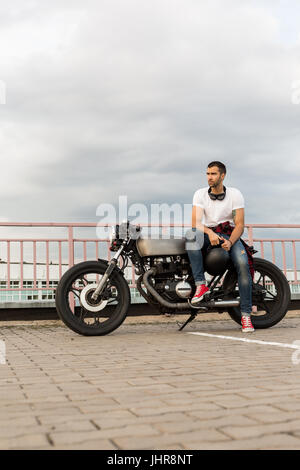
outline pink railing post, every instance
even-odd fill
[[[252,225],[248,225],[248,237],[249,245],[252,246],[253,246],[253,227]]]
[[[7,244],[7,287],[9,290],[10,286],[10,242],[8,239]]]
[[[23,254],[23,241],[20,241],[20,280],[21,288],[23,288],[23,265],[24,267],[23,261],[24,263]]]
[[[74,264],[74,247],[73,230],[73,226],[70,225],[68,228],[68,239],[69,257],[69,267],[72,267]]]
[[[49,272],[49,241],[46,241],[46,287],[49,288],[49,277],[50,279]]]
[[[59,266],[59,278],[63,277],[62,276],[62,242],[60,241],[58,242],[59,246],[59,262],[58,260]]]
[[[74,245],[73,230],[73,226],[70,225],[68,228],[68,238],[69,258],[69,267],[72,267],[74,264]],[[70,294],[69,302],[71,311],[75,313],[75,300],[74,295],[72,295]]]
[[[272,248],[272,262],[275,264],[276,263],[275,258],[275,250],[274,241],[271,242]]]
[[[132,277],[132,287],[134,288],[136,287],[135,274],[135,269],[133,263],[131,268],[132,274],[131,273]]]
[[[33,272],[34,286],[35,290],[37,286],[37,281],[36,264],[37,260],[36,259],[36,242],[34,239],[33,244]]]
[[[260,242],[261,248],[261,257],[264,258],[264,248],[263,241]]]
[[[286,259],[285,246],[284,241],[282,241],[281,244],[282,244],[282,248],[283,262],[283,269],[285,276],[287,273]]]
[[[294,275],[294,281],[296,282],[298,281],[297,276],[297,269],[296,252],[295,242],[294,239],[292,243],[293,251],[293,259]]]

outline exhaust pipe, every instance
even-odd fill
[[[240,301],[238,300],[210,301],[208,302],[201,302],[201,305],[197,306],[193,306],[189,303],[191,302],[172,303],[165,300],[153,287],[150,283],[148,279],[151,276],[156,274],[156,268],[152,268],[146,272],[143,276],[143,282],[146,288],[159,303],[164,306],[171,309],[178,309],[195,308],[199,310],[201,308],[221,308],[236,307],[240,306]],[[144,297],[148,300],[145,296]]]
[[[225,307],[223,308],[230,307],[236,307],[240,306],[240,301],[238,300],[226,300],[222,301],[211,301],[206,303],[209,304],[213,307]]]
[[[146,272],[143,276],[143,282],[147,289],[158,302],[162,305],[168,308],[175,309],[185,309],[190,307],[188,306],[190,306],[188,302],[177,303],[173,303],[169,302],[164,299],[160,295],[151,285],[148,280],[149,277],[156,274],[156,268],[152,268]]]

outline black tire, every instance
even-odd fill
[[[276,297],[272,293],[273,298],[270,302],[270,292],[266,293],[267,297],[260,293],[258,288],[258,284],[254,281],[253,290],[253,305],[256,305],[264,311],[264,314],[252,314],[251,317],[252,323],[255,329],[263,329],[271,327],[275,325],[283,319],[287,312],[291,299],[290,288],[287,279],[281,270],[271,262],[260,258],[255,257],[253,260],[255,273],[263,274],[273,281],[276,291]],[[228,312],[230,316],[236,323],[241,324],[241,312],[239,307],[233,307],[228,309]],[[233,284],[237,284],[237,275],[235,272],[236,280]],[[268,310],[263,310],[264,308],[268,308]]]
[[[79,334],[87,336],[99,336],[108,334],[120,326],[126,317],[130,302],[130,293],[128,285],[122,274],[115,269],[109,279],[111,284],[117,293],[115,303],[119,298],[119,302],[114,306],[106,306],[99,315],[91,313],[81,305],[78,307],[74,306],[73,311],[70,302],[70,297],[79,295],[74,293],[74,289],[80,293],[80,289],[74,287],[74,283],[79,279],[86,280],[84,276],[90,274],[103,275],[107,269],[108,263],[104,260],[97,261],[89,261],[76,264],[63,275],[57,287],[55,299],[57,312],[60,318],[70,329]],[[85,322],[87,319],[95,322],[89,324]]]

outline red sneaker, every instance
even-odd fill
[[[204,284],[197,286],[195,294],[191,301],[191,304],[194,305],[201,301],[206,293],[210,292],[210,289]]]
[[[253,326],[251,321],[251,317],[249,316],[242,316],[241,321],[242,327],[242,331],[246,333],[249,332],[254,332],[255,330]]]

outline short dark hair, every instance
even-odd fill
[[[214,167],[215,166],[219,168],[220,174],[226,174],[226,167],[222,162],[218,161],[214,161],[208,164],[208,168]]]

